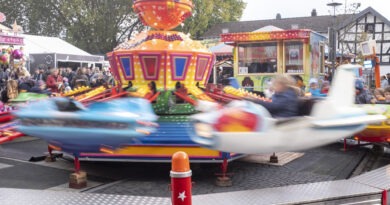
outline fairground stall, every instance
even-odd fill
[[[214,65],[213,72],[212,72],[208,82],[211,83],[217,84],[218,83],[223,83],[222,80],[217,78],[219,76],[224,79],[227,79],[234,76],[233,71],[233,46],[227,45],[222,42],[208,49],[214,54],[216,58],[216,62]],[[218,82],[219,79],[220,81]]]
[[[255,32],[237,33],[229,33],[221,35],[221,41],[227,44],[234,46],[234,75],[241,86],[249,90],[262,91],[267,83],[277,74],[300,75],[306,81],[312,77],[318,77],[320,73],[324,73],[324,50],[326,37],[314,32],[310,30],[284,30],[280,31]]]
[[[24,44],[24,38],[20,36],[12,35],[5,33],[0,32],[0,45],[3,46],[10,46],[14,45],[16,46],[20,46]]]
[[[18,34],[18,26],[15,21],[14,28],[15,29],[11,29],[7,27],[0,24],[0,64],[6,66],[10,65],[9,64],[14,62],[14,60],[18,60],[22,58],[23,56],[22,47],[24,44],[24,38]]]

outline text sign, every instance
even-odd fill
[[[0,44],[18,45],[23,45],[24,43],[24,39],[22,37],[12,36],[8,36],[0,35]]]
[[[371,60],[366,60],[368,61],[364,61],[364,68],[372,68],[373,67],[372,62]]]

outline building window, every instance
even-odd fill
[[[375,24],[371,23],[369,23],[365,25],[365,32],[370,33],[374,33],[375,31]]]
[[[270,43],[263,43],[243,44],[239,45],[239,65],[240,69],[239,70],[239,74],[254,74],[269,73],[273,73],[277,72],[277,42],[272,42]]]
[[[286,42],[285,45],[285,66],[286,64],[285,71],[287,73],[303,73],[303,43],[301,42]]]

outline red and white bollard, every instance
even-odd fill
[[[190,170],[189,159],[188,155],[184,152],[175,152],[172,157],[172,167],[170,172],[171,182],[171,195],[172,205],[192,205],[192,183],[191,181],[192,171]]]

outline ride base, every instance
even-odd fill
[[[267,204],[267,205],[274,204],[284,205],[291,204],[380,204],[387,204],[387,193],[390,189],[390,173],[386,170],[390,169],[389,165],[346,180],[332,181],[304,184],[281,187],[232,192],[202,195],[197,195],[192,197],[193,204],[210,204],[217,205],[244,204],[249,205],[254,204],[258,205]],[[82,193],[51,191],[12,189],[0,188],[1,204],[17,204],[22,205],[29,204],[67,204],[82,205],[99,203],[108,205],[112,204],[135,205],[141,204],[148,205],[167,205],[171,204],[171,198],[155,197],[149,197],[118,195]]]

